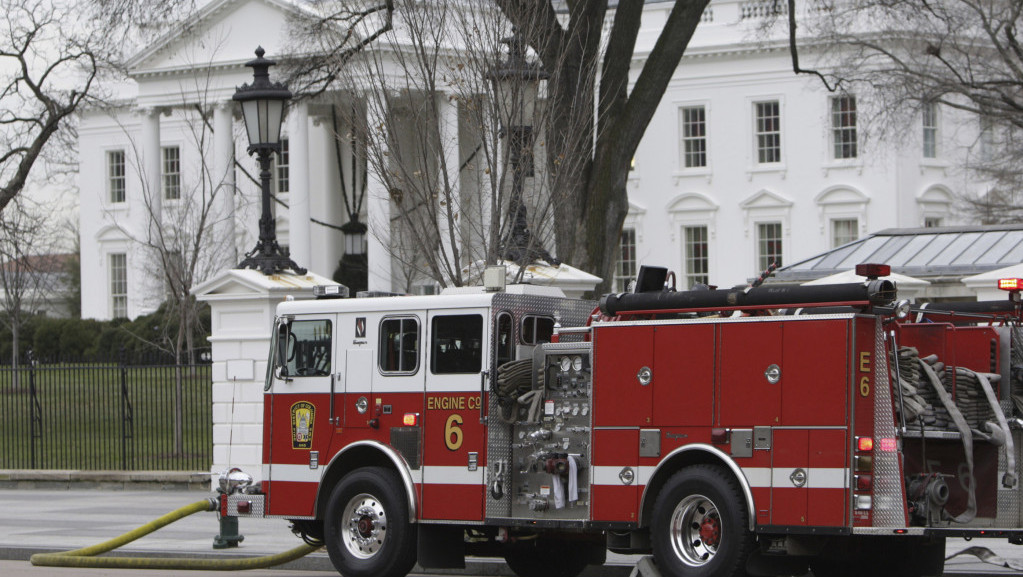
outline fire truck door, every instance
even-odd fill
[[[359,438],[376,438],[388,443],[391,439],[383,434],[396,424],[400,425],[402,416],[406,412],[418,413],[422,406],[423,374],[420,345],[422,334],[422,322],[418,315],[411,313],[386,314],[376,313],[356,313],[339,318],[341,346],[346,347],[344,374],[338,385],[335,406],[342,415],[345,429],[377,429],[377,434],[359,433]],[[414,456],[408,454],[407,459],[411,462],[416,460]]]
[[[672,376],[654,371],[654,326],[609,326],[594,330],[594,368],[593,421],[596,427],[642,427],[651,424],[652,390],[662,381],[669,382]]]
[[[481,420],[481,382],[484,360],[489,358],[488,335],[489,311],[483,308],[430,311],[427,316],[426,404],[423,416],[423,457],[422,514],[423,519],[483,520],[486,435]]]
[[[720,339],[719,386],[719,426],[741,428],[764,426],[776,426],[780,424],[782,386],[786,378],[783,369],[783,323],[750,319],[739,323],[721,324],[719,332]]]
[[[318,466],[330,443],[329,405],[332,375],[335,362],[333,351],[335,319],[331,316],[324,318],[298,317],[292,320],[286,331],[278,333],[279,349],[275,355],[270,412],[270,438],[272,443],[269,458],[271,486],[276,490],[269,491],[268,514],[279,514],[284,510],[299,515],[312,515],[315,491],[300,490],[301,486],[318,483],[319,477]]]

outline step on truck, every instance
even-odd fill
[[[1023,508],[1019,484],[1023,363],[1019,279],[1002,280],[1007,298],[993,302],[914,305],[901,301],[884,265],[860,265],[864,282],[822,286],[765,286],[677,291],[666,269],[644,266],[630,293],[606,295],[598,302],[564,298],[557,289],[521,285],[453,290],[440,295],[284,301],[277,309],[265,385],[261,482],[252,484],[236,471],[222,489],[221,515],[287,519],[304,539],[324,541],[332,563],[346,577],[403,577],[418,562],[424,569],[464,567],[466,556],[501,556],[520,577],[573,577],[590,564],[604,564],[607,552],[652,554],[658,571],[667,576],[800,575],[811,569],[817,577],[853,575],[925,576],[942,574],[946,537],[984,537],[1023,542]]]

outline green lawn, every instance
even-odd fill
[[[177,367],[128,367],[123,370],[115,365],[38,366],[34,372],[35,398],[41,411],[41,428],[37,425],[33,453],[31,371],[19,368],[17,385],[11,369],[0,369],[0,469],[48,469],[207,470],[212,462],[212,412],[210,366],[181,368],[181,442],[175,441]],[[127,391],[125,404],[122,388]]]

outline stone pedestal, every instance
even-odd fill
[[[296,299],[311,299],[313,286],[335,284],[332,280],[314,274],[300,275],[283,274],[267,276],[258,271],[246,269],[230,269],[194,289],[193,293],[198,300],[209,303],[211,310],[212,335],[209,339],[212,345],[213,461],[211,472],[216,474],[234,467],[240,468],[258,481],[262,479],[263,398],[272,329],[276,305],[290,296]]]

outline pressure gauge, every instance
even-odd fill
[[[572,368],[577,372],[581,371],[583,367],[583,361],[581,356],[576,356],[572,358]]]
[[[560,367],[562,372],[568,372],[572,366],[572,361],[570,357],[566,356],[560,359]]]

